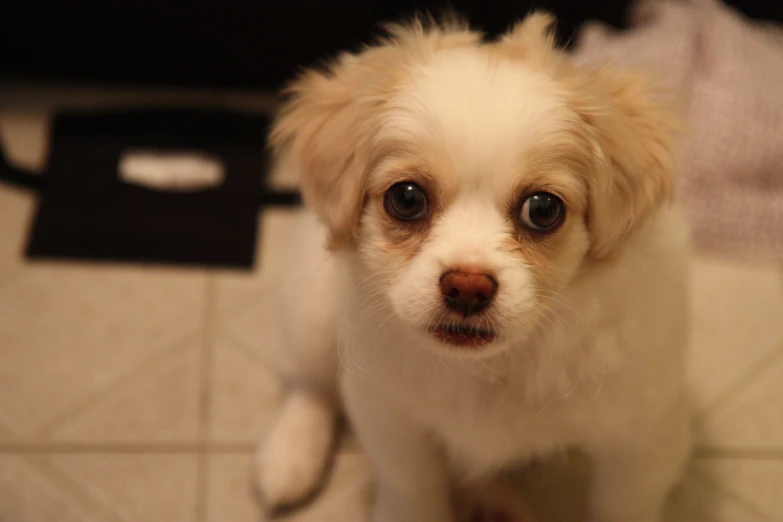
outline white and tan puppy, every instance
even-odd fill
[[[554,46],[549,15],[534,13],[497,42],[481,42],[481,35],[453,24],[424,27],[417,23],[393,29],[388,39],[357,54],[345,54],[324,71],[308,71],[295,82],[271,134],[279,169],[298,177],[311,214],[303,217],[298,237],[292,237],[290,278],[281,285],[280,306],[286,335],[282,357],[290,388],[283,411],[260,452],[258,477],[261,490],[270,505],[294,502],[312,492],[331,450],[336,413],[342,403],[373,467],[375,487],[372,522],[451,522],[456,518],[451,497],[452,485],[477,483],[528,460],[576,445],[594,458],[589,520],[607,522],[658,522],[665,496],[682,471],[690,443],[683,379],[683,351],[686,340],[686,230],[669,203],[675,159],[677,119],[639,76],[610,70],[577,68]]]

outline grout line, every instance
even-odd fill
[[[114,441],[110,442],[90,441],[64,441],[44,442],[34,441],[0,441],[0,455],[9,454],[160,454],[180,454],[235,455],[255,454],[258,444],[256,440],[228,440],[211,442],[207,441],[159,442]],[[337,450],[342,453],[362,453],[361,449],[344,434],[340,435],[341,440]],[[783,459],[783,448],[780,452]],[[714,451],[709,449],[702,451]]]
[[[216,330],[215,319],[216,284],[214,275],[208,274],[205,289],[205,300],[202,321],[203,320],[201,350],[199,410],[199,438],[202,442],[208,438],[211,418],[212,388],[212,371]]]
[[[772,449],[766,448],[722,448],[700,447],[694,450],[694,457],[701,459],[730,460],[783,460],[783,448]]]
[[[0,442],[0,454],[196,454],[200,455],[223,454],[253,454],[257,445],[255,442],[228,442],[205,444],[196,442],[188,443],[135,443],[131,442],[95,443],[86,442],[41,444],[21,442]]]
[[[257,448],[257,442],[237,441],[204,443],[195,442],[176,443],[98,442],[64,442],[60,443],[0,442],[0,454],[195,454],[218,455],[253,454]],[[694,457],[699,459],[772,460],[783,460],[783,448],[735,448],[697,447],[694,451]],[[359,448],[341,447],[340,451],[361,452]]]
[[[213,396],[213,363],[215,343],[216,317],[216,274],[208,273],[206,277],[203,317],[202,343],[200,367],[200,388],[198,421],[199,419],[198,444],[202,448],[206,445],[209,438],[211,425],[211,411]],[[203,522],[207,516],[209,472],[209,453],[204,451],[198,453],[195,510],[195,522]]]
[[[195,493],[194,512],[195,522],[205,522],[208,516],[209,502],[208,498],[210,477],[209,478],[210,468],[210,461],[208,453],[202,453],[197,456],[197,479]]]

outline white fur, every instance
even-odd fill
[[[584,224],[570,231],[568,265],[558,267],[559,289],[534,297],[532,269],[502,248],[512,230],[498,200],[511,189],[524,147],[557,139],[572,116],[544,78],[511,64],[490,69],[488,60],[468,51],[447,54],[413,76],[417,80],[398,92],[379,140],[388,138],[425,141],[449,159],[449,175],[458,179],[459,193],[432,225],[427,242],[406,266],[392,268],[373,240],[380,233],[371,208],[363,214],[358,249],[325,255],[326,231],[306,214],[300,236],[292,238],[291,271],[294,283],[281,294],[281,310],[290,335],[284,349],[292,362],[286,372],[294,386],[327,396],[318,408],[287,409],[287,415],[324,417],[323,405],[331,405],[339,375],[341,395],[353,425],[373,465],[377,485],[372,522],[452,522],[454,515],[449,493],[454,481],[481,481],[504,468],[572,446],[580,446],[594,458],[595,470],[590,506],[591,520],[598,522],[658,522],[663,499],[679,475],[690,446],[682,375],[687,318],[685,225],[675,208],[656,211],[609,261],[584,264],[590,240]],[[442,305],[437,283],[443,271],[461,263],[472,263],[496,275],[499,287],[493,319],[500,337],[487,349],[474,352],[447,347],[426,333],[426,327]],[[298,425],[317,426],[325,422],[299,418],[280,421],[263,460],[261,488],[271,502],[291,501],[316,485],[318,465],[300,474],[305,455],[290,455],[301,436]],[[302,444],[308,458],[323,458],[323,439]]]
[[[333,410],[320,396],[300,389],[295,389],[287,397],[279,417],[272,427],[258,456],[257,477],[258,486],[263,493],[265,502],[275,505],[287,505],[294,504],[309,495],[321,478],[332,447],[335,426]]]

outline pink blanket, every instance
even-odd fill
[[[783,27],[750,21],[716,0],[643,0],[633,9],[630,30],[618,32],[597,24],[586,24],[578,36],[574,59],[581,63],[612,61],[620,65],[638,66],[661,74],[679,94],[685,104],[690,130],[685,144],[683,169],[679,184],[681,198],[689,214],[695,247],[705,250],[756,259],[783,259]]]

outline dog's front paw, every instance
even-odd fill
[[[269,509],[285,507],[301,502],[313,493],[320,483],[331,452],[334,435],[334,414],[327,406],[309,396],[295,394],[288,397],[279,417],[261,447],[257,457],[256,481],[262,500]]]

